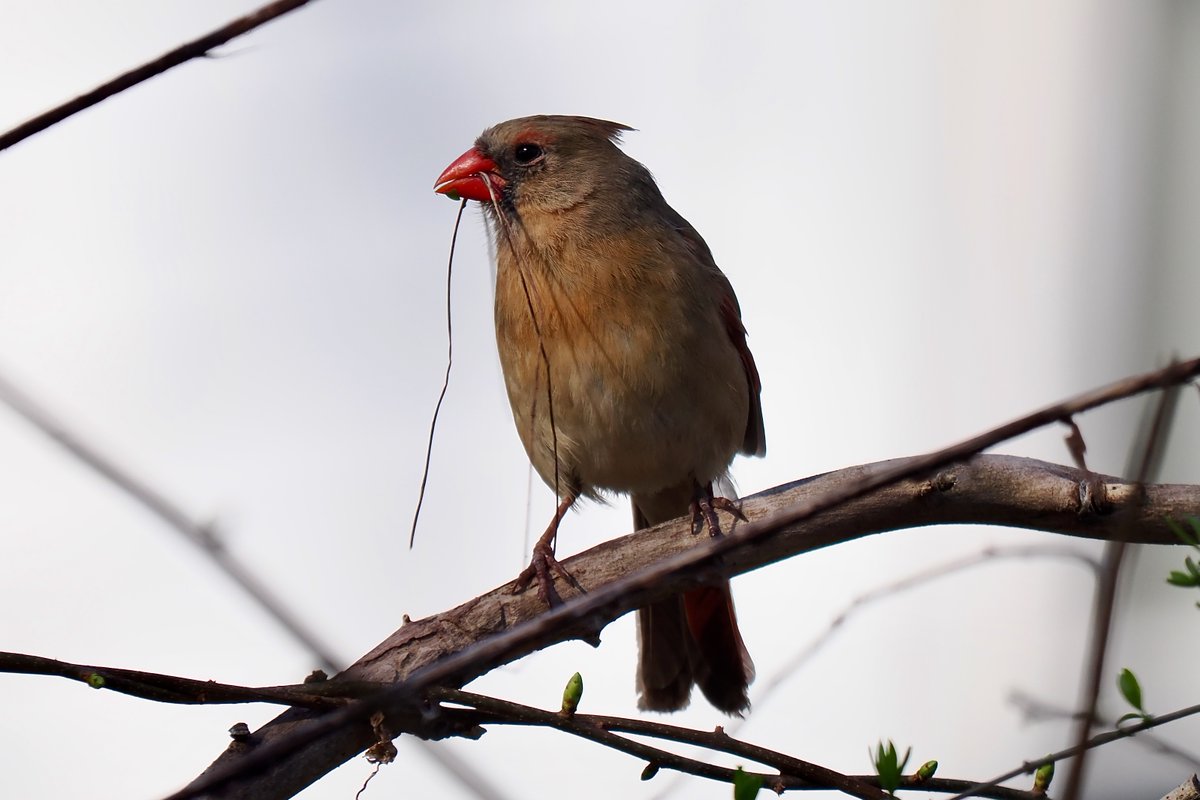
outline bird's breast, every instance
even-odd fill
[[[703,483],[723,473],[741,443],[748,411],[749,393],[739,359],[716,315],[694,296],[694,288],[668,271],[638,278],[627,271],[594,264],[589,279],[583,280],[547,265],[501,257],[497,273],[496,322],[498,349],[514,420],[529,457],[543,479],[552,485],[556,474],[573,489],[651,492],[693,477]]]

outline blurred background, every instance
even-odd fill
[[[1200,3],[1174,2],[503,3],[324,0],[104,103],[0,154],[0,375],[219,536],[348,663],[411,617],[440,612],[512,578],[527,559],[527,531],[542,531],[555,500],[531,474],[511,422],[491,332],[492,269],[479,209],[467,209],[454,270],[455,362],[415,548],[407,547],[429,422],[445,365],[444,281],[455,205],[432,193],[433,179],[491,123],[531,113],[579,113],[632,124],[625,149],[652,169],[667,199],[704,235],[737,290],[762,378],[769,457],[734,465],[742,494],[839,467],[932,450],[1069,394],[1200,351],[1200,154]],[[1098,548],[1052,535],[978,527],[895,532],[794,559],[735,580],[740,618],[760,675],[740,737],[848,772],[869,772],[868,748],[888,737],[951,777],[986,779],[1070,742],[1067,722],[1033,720],[1014,695],[1069,709],[1076,703],[1092,602],[1092,575],[1078,558]],[[251,685],[296,682],[319,664],[193,547],[3,406],[0,413],[0,649]],[[24,798],[155,798],[183,786],[225,747],[232,722],[258,727],[277,713],[273,707],[185,708],[142,701],[53,678],[0,675],[0,795]],[[0,8],[0,130],[257,7],[247,0],[7,0]],[[548,732],[495,728],[480,741],[436,744],[491,784],[474,792],[421,748],[405,743],[365,796],[516,797],[728,797],[730,787],[666,774],[642,784],[638,761]],[[1155,714],[1198,702],[1193,666],[1200,650],[1194,598],[1163,583],[1182,552],[1140,551],[1127,574],[1108,669],[1133,668]],[[568,675],[583,672],[589,712],[634,715],[634,625],[627,617],[607,628],[601,649],[569,643],[483,677],[472,689],[552,708]],[[1138,740],[1110,746],[1091,762],[1090,797],[1157,797],[1196,770],[1200,723],[1191,719],[1160,732],[1194,756],[1161,755]],[[1048,547],[1054,555],[996,558],[861,608],[807,661],[791,663],[855,598],[919,571],[995,547]],[[1141,404],[1133,401],[1079,418],[1094,470],[1121,473]],[[627,500],[585,506],[564,523],[559,552],[572,553],[629,530]],[[1200,483],[1200,406],[1186,394],[1161,480]],[[350,798],[371,769],[356,758],[300,796]],[[1069,462],[1059,429],[1010,442],[1002,451]],[[727,721],[699,699],[671,721],[707,729]],[[1107,676],[1100,710],[1112,718],[1126,711]]]

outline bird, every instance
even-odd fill
[[[734,455],[765,455],[760,379],[734,290],[699,233],[666,202],[649,170],[618,146],[627,125],[583,116],[541,115],[507,120],[485,130],[470,148],[443,171],[435,183],[435,192],[482,203],[496,256],[495,330],[503,377],[519,437],[534,468],[561,500],[517,585],[520,591],[534,581],[548,604],[557,600],[550,571],[565,572],[553,556],[559,523],[579,498],[602,499],[612,494],[630,495],[637,529],[692,513],[693,525],[720,536],[718,509],[746,519],[727,496],[714,496],[713,485],[724,486]],[[694,684],[717,710],[739,716],[749,709],[748,687],[755,672],[737,621],[728,579],[710,583],[638,609],[638,705],[644,710],[668,712],[688,706]]]

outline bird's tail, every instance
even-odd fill
[[[673,711],[687,707],[693,684],[697,685],[713,706],[726,713],[740,715],[749,708],[748,687],[754,676],[754,667],[739,630],[728,579],[654,602],[638,611],[639,639],[639,659],[637,681],[640,708],[655,711]],[[688,509],[694,491],[688,486],[674,488],[651,496],[637,495],[633,497],[634,522],[638,529],[677,517]]]

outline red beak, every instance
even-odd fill
[[[494,195],[498,195],[505,184],[494,161],[486,157],[473,147],[449,165],[435,181],[435,192],[445,194],[458,196],[482,202],[491,202]]]

